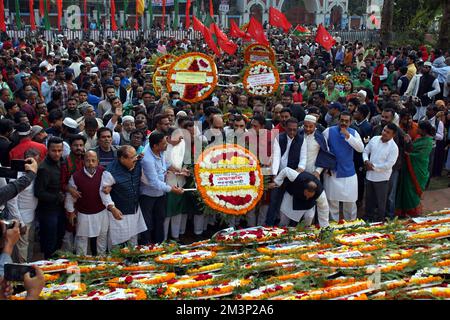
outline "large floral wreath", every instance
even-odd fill
[[[213,92],[218,81],[217,68],[213,59],[209,56],[202,53],[194,52],[179,56],[169,67],[167,75],[167,88],[169,92],[175,91],[180,93],[181,100],[191,103],[194,103],[203,100]]]
[[[261,61],[266,62],[270,62],[274,65],[276,60],[276,55],[274,50],[271,47],[257,43],[255,43],[250,45],[245,49],[244,55],[244,59],[246,63],[251,63]]]
[[[198,190],[204,202],[213,209],[223,213],[234,215],[241,215],[245,214],[254,208],[262,197],[264,189],[263,178],[260,166],[257,158],[248,150],[236,144],[228,144],[211,147],[205,150],[200,156],[198,162],[195,166],[195,178]]]
[[[272,95],[276,92],[278,88],[280,83],[280,79],[278,70],[273,65],[260,61],[254,63],[248,67],[244,74],[243,81],[244,88],[247,93],[253,96],[267,96]]]

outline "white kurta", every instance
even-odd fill
[[[108,211],[106,209],[94,214],[86,214],[78,211],[77,218],[76,236],[81,237],[98,237],[103,231],[108,230],[109,224],[108,215]],[[75,202],[71,194],[67,192],[65,200],[65,209],[69,212],[75,212]],[[73,188],[77,189],[72,175],[68,184],[68,185]],[[94,176],[90,174],[84,169],[83,169],[86,174],[91,178]]]
[[[344,178],[336,178],[336,172],[332,172],[330,177],[328,173],[324,174],[324,187],[327,197],[328,201],[356,202],[358,198],[358,182],[356,173],[352,176]],[[364,146],[360,136],[356,130],[355,132],[355,136],[350,135],[349,139],[345,141],[357,152],[363,152]],[[329,127],[323,133],[324,137],[329,145]],[[353,158],[352,153],[347,156]],[[337,158],[337,162],[339,162],[339,158]]]
[[[108,212],[109,218],[109,234],[112,245],[120,244],[128,241],[135,236],[147,230],[147,228],[139,205],[135,214],[127,215],[123,215],[122,220],[116,220],[113,216],[111,212]],[[108,186],[112,186],[115,184],[115,180],[109,171],[104,171],[102,176],[102,180],[100,188],[100,195],[103,203],[107,208],[109,204],[115,205],[111,198],[110,194],[106,194],[102,191],[104,187]]]
[[[310,209],[306,210],[293,210],[293,196],[286,192],[285,191],[280,209],[280,212],[292,220],[299,222],[303,217],[307,225],[311,224],[315,214],[315,210],[316,206],[314,206]],[[317,202],[318,216],[319,223],[321,227],[327,227],[329,224],[329,209],[327,200],[325,192],[322,192],[318,199],[315,201]],[[280,173],[274,180],[277,185],[281,185],[286,177],[292,182],[296,179],[299,174],[297,171],[290,168],[284,168]]]

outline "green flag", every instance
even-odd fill
[[[124,0],[124,7],[123,9],[124,13],[123,28],[126,29],[127,29],[127,20],[128,4],[129,4],[128,0]]]
[[[101,16],[99,3],[98,2],[96,6],[97,14],[97,24],[98,30],[101,30],[102,29]]]
[[[21,28],[20,10],[19,0],[15,0],[15,18],[17,29],[20,30]]]
[[[153,13],[152,4],[152,0],[149,0],[148,6],[149,20],[149,28],[152,29],[153,21]]]
[[[51,1],[49,0],[44,0],[44,22],[45,30],[49,30],[51,29],[49,17],[48,6],[48,1]]]
[[[178,29],[178,25],[179,9],[179,2],[178,0],[174,0],[174,10],[175,16],[173,26],[175,30]]]
[[[196,15],[196,17],[200,20],[201,20],[201,16],[202,16],[201,12],[201,8],[200,3],[201,0],[195,0],[196,12],[197,10]]]

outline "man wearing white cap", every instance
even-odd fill
[[[64,140],[63,145],[63,158],[68,157],[71,151],[71,150],[70,146],[67,140],[72,135],[79,133],[78,127],[78,123],[74,120],[72,118],[66,117],[63,121],[61,136]]]
[[[417,112],[415,116],[414,114],[413,120],[419,120],[425,115],[426,109],[430,103],[432,103],[434,97],[441,92],[441,90],[438,79],[431,74],[432,63],[428,61],[424,63],[421,69],[421,73],[416,73],[410,82],[407,90],[405,93],[406,96],[411,96],[418,97],[421,102],[421,106],[417,108]]]
[[[134,117],[127,115],[129,116],[124,116],[122,119],[122,130],[120,134],[120,145],[129,145],[130,143],[130,136],[131,132],[135,129],[135,121]]]
[[[339,221],[339,203],[343,201],[344,219],[348,221],[355,220],[357,216],[357,210],[356,203],[358,196],[358,182],[353,159],[353,155],[354,151],[363,152],[364,146],[360,136],[356,130],[350,127],[351,123],[351,114],[345,111],[340,114],[340,124],[326,129],[323,134],[328,144],[330,150],[336,157],[336,168],[329,171],[329,173],[324,175],[324,186],[327,196],[332,220]]]

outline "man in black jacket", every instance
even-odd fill
[[[277,176],[274,180],[275,185],[278,186],[285,184],[286,190],[280,207],[281,217],[280,226],[287,226],[291,224],[296,224],[303,218],[304,223],[308,226],[312,224],[314,218],[316,204],[318,211],[318,219],[321,227],[327,227],[329,224],[329,208],[324,189],[320,181],[313,174],[306,172],[299,172],[286,166]]]
[[[64,195],[61,188],[60,174],[61,170],[60,168],[63,151],[63,140],[58,137],[51,137],[47,143],[48,153],[46,158],[41,164],[37,173],[35,184],[35,195],[38,201],[37,213],[40,225],[41,250],[43,251],[45,259],[51,258],[55,251],[61,247],[65,229],[64,199]]]

